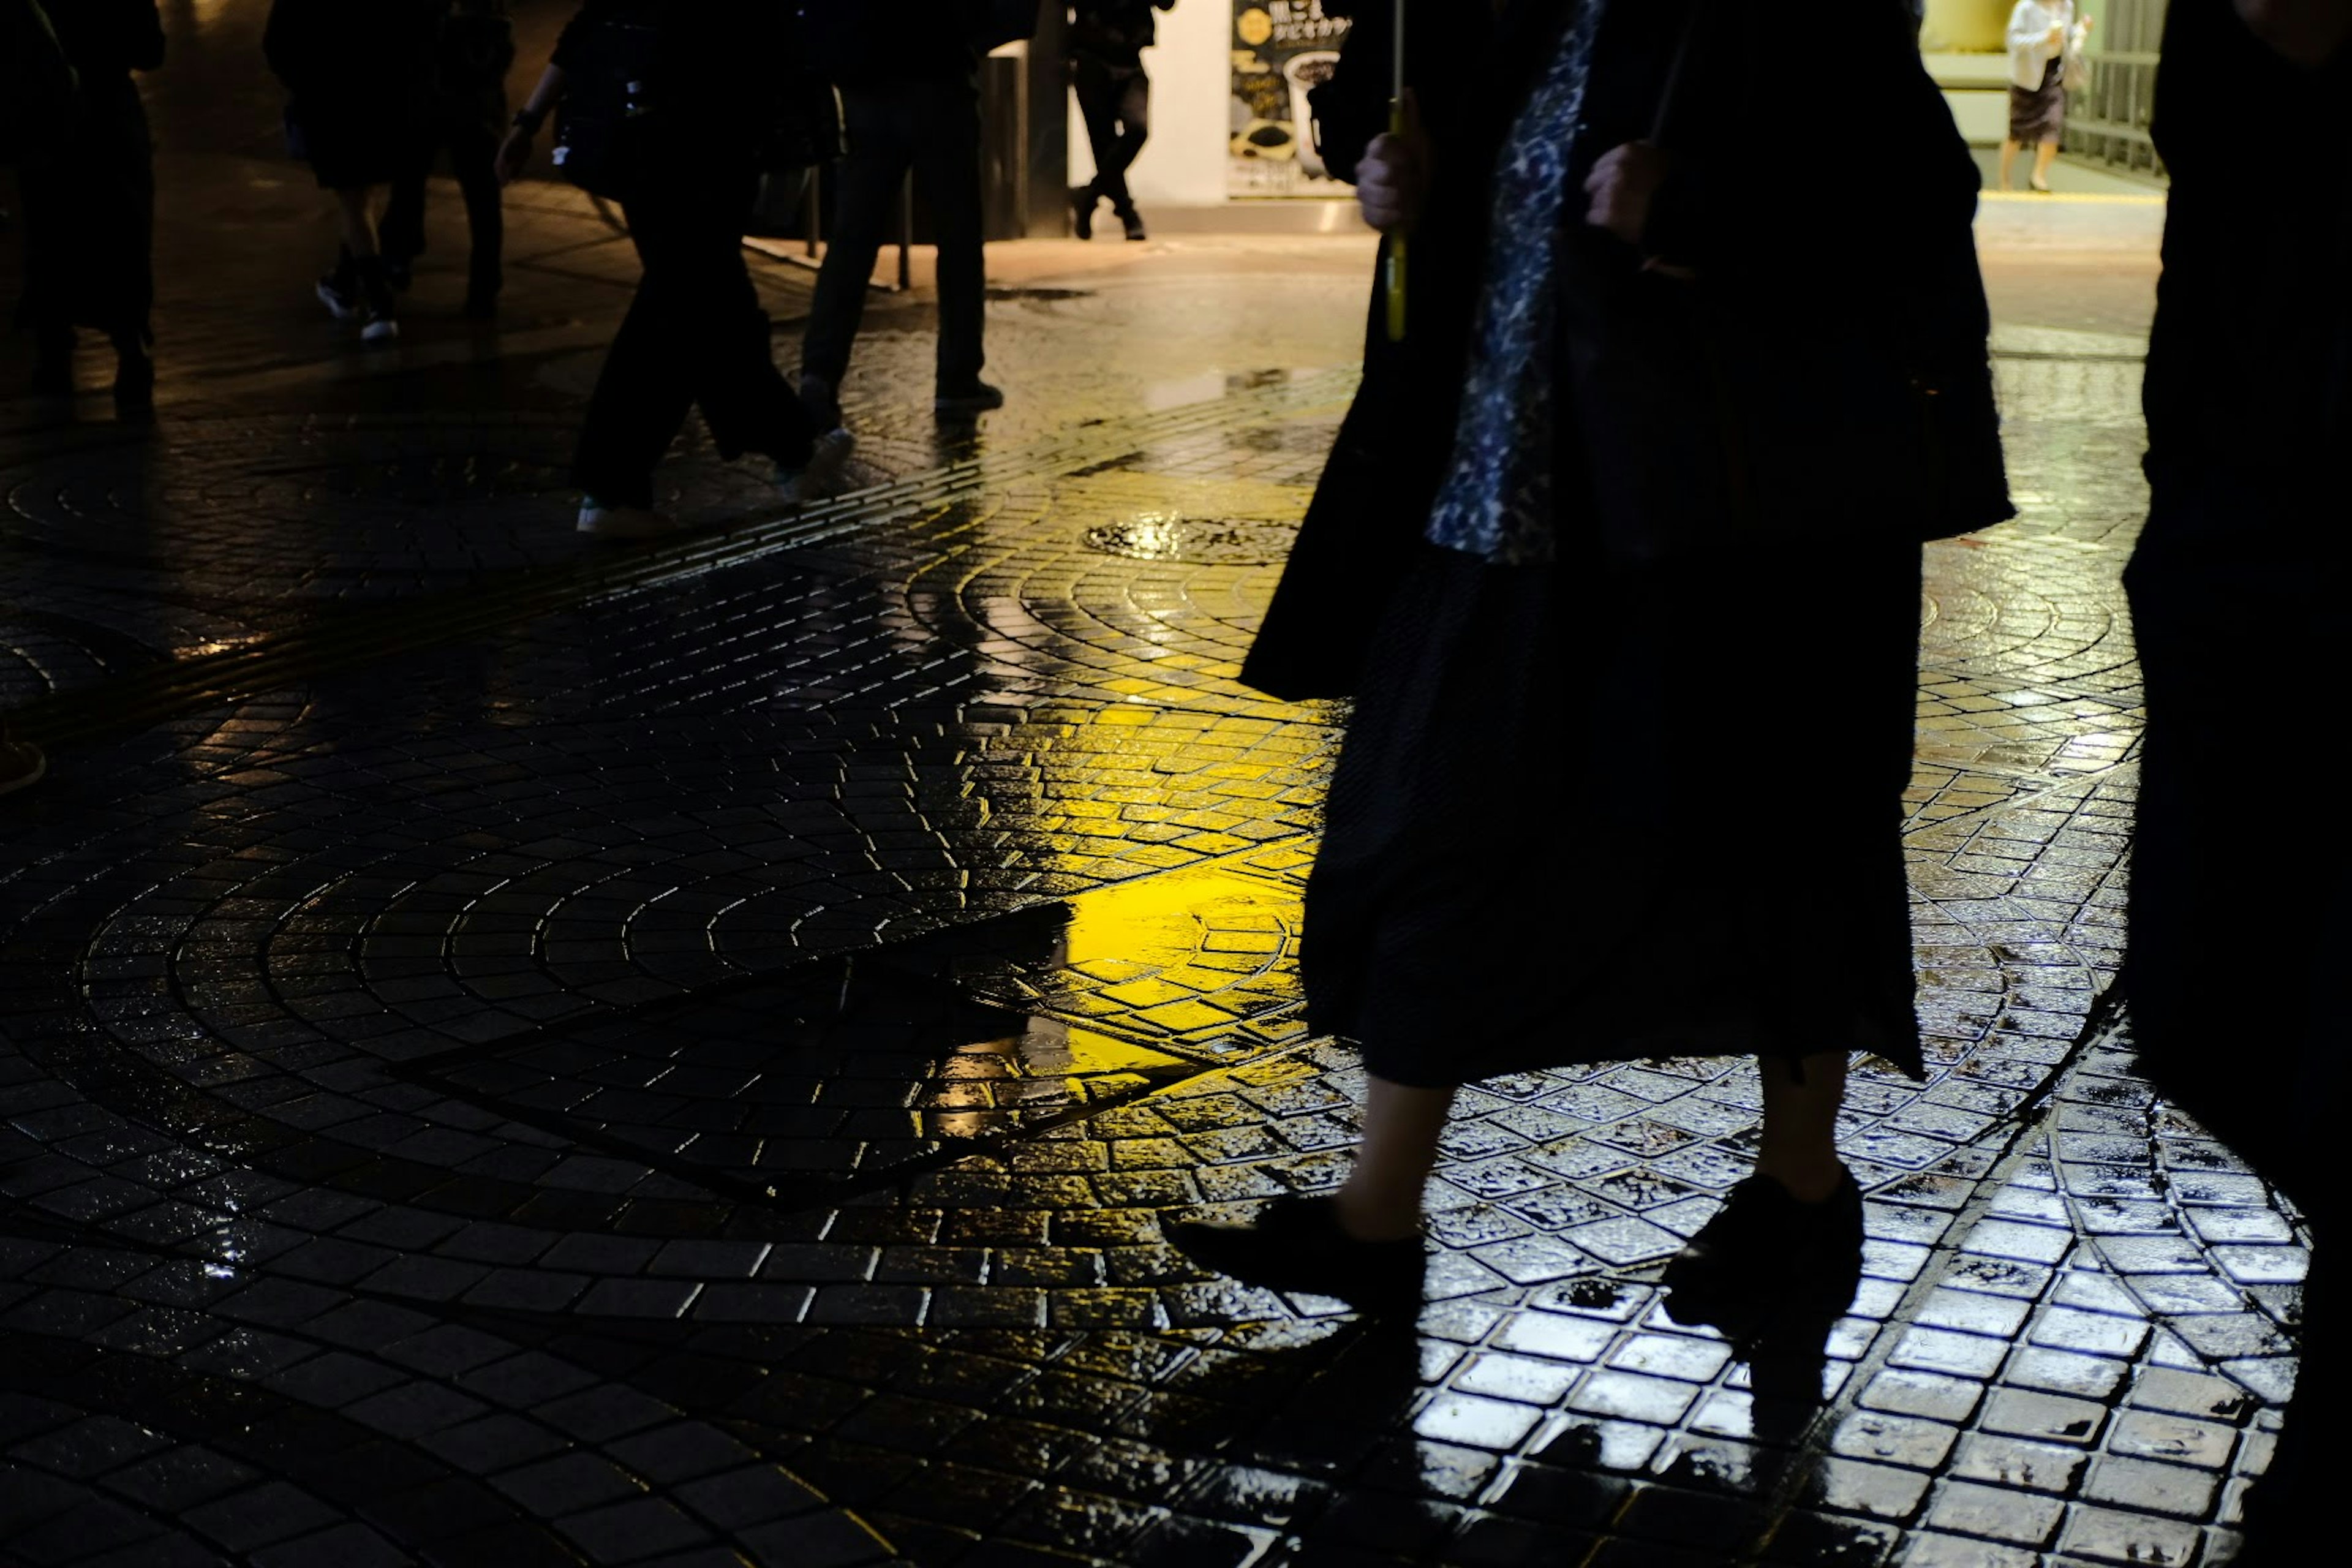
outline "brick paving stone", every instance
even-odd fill
[[[1433,1192],[1433,1300],[1414,1336],[1371,1336],[1337,1304],[1203,1281],[1157,1240],[1158,1215],[1328,1188],[1344,1167],[1361,1070],[1300,1018],[1297,911],[1341,715],[1243,689],[1236,668],[1336,426],[1360,314],[1362,246],[1228,247],[998,252],[1044,288],[994,302],[991,347],[1017,399],[971,434],[929,422],[919,311],[881,304],[850,400],[872,489],[796,521],[694,435],[663,470],[679,510],[714,529],[616,590],[564,516],[566,445],[627,268],[622,243],[553,186],[518,198],[516,318],[489,341],[421,327],[385,374],[280,317],[169,295],[164,425],[151,442],[0,406],[0,529],[18,569],[0,604],[0,703],[119,702],[127,717],[58,747],[53,783],[10,801],[1,875],[0,1356],[49,1370],[0,1409],[0,1510],[19,1557],[265,1562],[1285,1563],[2220,1563],[2288,1392],[2305,1237],[2253,1175],[2133,1076],[2127,1019],[2086,1026],[2116,966],[2141,707],[2117,574],[2142,508],[2132,341],[1999,357],[2021,519],[1928,552],[1916,769],[1906,823],[1929,1080],[1859,1065],[1843,1138],[1869,1194],[1867,1281],[1817,1355],[1749,1361],[1658,1312],[1657,1268],[1748,1168],[1760,1091],[1745,1065],[1668,1060],[1520,1074],[1465,1091]],[[1788,832],[1741,758],[1711,832],[1745,864]],[[260,165],[183,141],[166,220],[251,184]],[[276,657],[269,690],[174,685],[231,648]],[[446,638],[442,605],[540,584]],[[1198,393],[1181,402],[1103,367],[1151,361]],[[762,268],[771,310],[801,310],[805,279]],[[1786,790],[1807,782],[1797,744],[1764,763]],[[1822,719],[1790,691],[1790,735]]]

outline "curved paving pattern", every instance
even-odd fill
[[[2116,576],[2141,505],[2131,365],[2069,339],[2014,345],[2001,367],[2023,517],[1931,551],[1910,846],[1931,1075],[1921,1085],[1864,1064],[1843,1135],[1871,1196],[1866,1286],[1827,1336],[1738,1358],[1658,1311],[1657,1267],[1746,1167],[1759,1108],[1752,1068],[1677,1059],[1517,1075],[1468,1092],[1433,1193],[1433,1300],[1412,1334],[1370,1333],[1335,1304],[1208,1281],[1157,1241],[1158,1215],[1328,1186],[1354,1137],[1355,1064],[1298,1018],[1297,914],[1339,716],[1254,694],[1234,675],[1333,430],[1347,376],[1230,367],[1339,361],[1352,309],[1322,361],[1232,353],[1308,337],[1287,294],[1187,274],[1008,297],[1003,362],[1037,398],[1006,422],[941,438],[919,420],[920,339],[885,331],[871,345],[867,491],[798,519],[761,512],[751,479],[689,452],[677,476],[731,531],[591,569],[562,523],[556,420],[196,418],[144,445],[87,437],[6,470],[11,706],[149,683],[226,644],[283,648],[274,681],[62,752],[56,786],[10,802],[1,894],[0,1358],[32,1370],[0,1393],[0,1522],[26,1562],[1138,1563],[1893,1563],[1911,1567],[2221,1563],[2290,1392],[2303,1238],[2254,1176],[2131,1076],[2127,1025],[2095,1011],[2116,963],[2140,700]],[[1806,695],[1791,686],[1786,755],[1729,758],[1715,836],[1739,875],[1802,875]],[[1222,323],[1165,395],[1103,394],[1102,361],[1171,310]],[[303,663],[330,605],[392,602],[373,665]],[[521,587],[452,635],[427,624],[486,573]]]

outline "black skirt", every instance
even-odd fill
[[[1435,1088],[1538,1067],[1657,1057],[1870,1051],[1915,1075],[1921,1072],[1902,832],[1916,708],[1921,552],[1910,541],[1794,541],[1785,538],[1696,558],[1509,568],[1427,545],[1383,618],[1330,790],[1326,834],[1307,887],[1301,964],[1314,1028],[1357,1041],[1371,1073],[1401,1084]]]
[[[2041,87],[2031,90],[2011,84],[2009,140],[2023,144],[2060,141],[2064,126],[2067,99],[2063,81],[2063,59],[2053,58],[2047,64]]]

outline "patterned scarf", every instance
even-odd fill
[[[1517,118],[1498,162],[1491,230],[1491,253],[1457,426],[1452,467],[1425,531],[1431,542],[1505,565],[1541,564],[1555,557],[1554,471],[1557,413],[1555,363],[1558,311],[1555,289],[1562,259],[1570,158],[1580,132],[1593,47],[1607,0],[1582,0],[1554,61]]]

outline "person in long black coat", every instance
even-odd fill
[[[2123,991],[2142,1067],[2156,1087],[2247,1157],[2305,1212],[2315,1247],[2303,1306],[2302,1367],[2271,1473],[2250,1494],[2245,1563],[2300,1563],[2334,1532],[2339,1505],[2321,1460],[2343,1396],[2344,1181],[2336,1154],[2352,1039],[2338,983],[2352,930],[2352,856],[2324,822],[2279,800],[2276,757],[2337,728],[2338,669],[2348,637],[2343,583],[2352,456],[2352,0],[2173,0],[2163,48],[2155,137],[2172,176],[2158,309],[2146,384],[2151,511],[2126,576],[2147,690],[2147,712]],[[2267,155],[2242,156],[2245,126],[2263,125]]]
[[[21,174],[26,240],[26,284],[17,320],[37,335],[35,390],[48,395],[70,395],[76,328],[89,328],[107,335],[118,359],[113,393],[119,417],[138,421],[152,416],[154,372],[149,350],[152,341],[154,175],[152,137],[133,74],[162,66],[166,39],[154,0],[45,0],[44,7],[77,81],[68,126],[53,156],[26,163]]]
[[[449,0],[274,0],[264,35],[265,58],[289,94],[288,128],[322,189],[334,193],[342,234],[336,266],[315,285],[318,298],[338,320],[357,322],[363,342],[390,342],[398,337],[397,308],[389,271],[381,254],[373,194],[413,173],[424,153],[438,43]]]
[[[1772,18],[1743,0],[1528,0],[1503,9],[1494,59],[1512,85],[1511,128],[1494,169],[1484,284],[1444,482],[1369,638],[1307,897],[1301,963],[1312,1027],[1359,1045],[1369,1080],[1360,1156],[1335,1196],[1276,1201],[1247,1226],[1191,1222],[1168,1227],[1181,1250],[1235,1278],[1402,1310],[1419,1300],[1421,1196],[1458,1085],[1528,1068],[1657,1057],[1756,1055],[1764,1110],[1757,1169],[1667,1268],[1673,1314],[1747,1332],[1785,1310],[1835,1315],[1859,1277],[1863,1198],[1833,1141],[1850,1058],[1865,1051],[1914,1076],[1922,1071],[1901,829],[1911,763],[1922,542],[2009,517],[1972,226],[1979,178],[1898,6],[1856,8],[1846,41],[1857,112],[1874,128],[1854,178],[1881,196],[1834,261],[1787,233],[1784,188],[1752,138],[1769,97]],[[1785,747],[1791,705],[1833,721],[1806,729],[1803,791],[1778,808],[1803,824],[1794,864],[1729,865],[1706,826],[1723,817],[1723,765]],[[1421,237],[1438,198],[1417,139],[1381,137],[1359,169],[1360,199],[1375,227]]]

